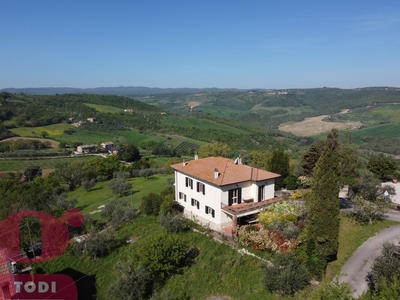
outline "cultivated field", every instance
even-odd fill
[[[292,123],[284,125],[279,127],[279,130],[292,133],[298,136],[311,136],[330,131],[333,127],[339,130],[354,129],[360,128],[364,124],[361,122],[326,122],[322,121],[330,115],[319,115],[321,116],[307,118],[300,122]],[[344,114],[348,112],[348,110],[343,110],[340,114]]]
[[[48,142],[49,142],[52,148],[57,149],[58,149],[59,142],[49,139],[38,138],[20,137],[11,137],[13,138],[8,138],[0,141],[1,142],[11,141],[16,140],[37,140],[43,143]]]

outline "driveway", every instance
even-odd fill
[[[374,236],[370,238],[359,247],[341,269],[341,274],[339,278],[339,282],[344,282],[348,283],[351,290],[353,290],[353,296],[358,297],[368,290],[367,276],[370,271],[375,258],[380,255],[384,242],[392,242],[398,244],[400,240],[400,224],[386,229]],[[386,214],[388,220],[400,221],[400,213],[396,212],[390,212]]]

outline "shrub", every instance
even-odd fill
[[[382,250],[381,255],[376,258],[373,264],[370,275],[371,286],[374,291],[379,294],[385,280],[388,287],[394,282],[392,278],[400,277],[400,254],[399,256],[400,247],[391,243],[385,243]]]
[[[146,215],[153,215],[157,216],[159,214],[160,210],[161,203],[163,202],[163,198],[159,195],[154,193],[151,193],[146,196],[143,197],[141,203],[140,207],[140,211]]]
[[[238,233],[239,240],[244,246],[251,247],[256,250],[262,250],[272,252],[290,252],[296,249],[297,243],[295,239],[286,239],[283,235],[276,231],[272,230],[264,229],[260,229],[259,231],[249,230],[246,228],[249,226],[243,226],[239,228]]]
[[[284,295],[292,295],[298,291],[302,290],[309,282],[311,278],[311,275],[305,266],[302,265],[300,260],[293,255],[289,254],[285,254],[283,255],[278,255],[276,259],[273,264],[263,265],[261,266],[263,274],[262,281],[268,291],[273,292],[277,292]]]
[[[181,237],[182,236],[162,233],[160,234],[155,234],[150,236],[146,239],[138,243],[136,249],[132,254],[133,260],[135,263],[143,265],[149,272],[151,278],[156,281],[163,281],[172,275],[178,273],[185,264],[186,262],[186,256],[185,254],[188,249],[188,243]]]
[[[183,230],[186,226],[186,221],[182,216],[182,215],[178,213],[174,213],[166,212],[167,213],[161,212],[160,211],[159,218],[160,225],[168,231],[172,233],[178,233],[178,232]]]
[[[151,293],[152,287],[152,283],[149,272],[141,264],[135,268],[128,262],[118,262],[115,266],[115,272],[119,275],[115,276],[114,282],[110,286],[108,295],[113,299],[129,299],[133,300],[148,299]]]

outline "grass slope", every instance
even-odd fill
[[[90,107],[94,108],[98,111],[102,113],[111,113],[113,114],[120,113],[124,110],[123,109],[116,107],[111,106],[103,105],[88,103],[83,103],[86,105]]]
[[[132,193],[132,198],[129,191],[125,196],[121,197],[118,195],[113,195],[109,187],[108,186],[110,181],[98,182],[92,190],[88,192],[81,188],[79,188],[67,194],[69,198],[77,198],[78,202],[78,207],[84,214],[87,213],[98,210],[98,206],[110,203],[113,199],[121,198],[133,204],[135,208],[139,207],[142,197],[152,192],[155,193],[160,193],[167,185],[167,178],[173,178],[174,174],[170,174],[166,175],[156,175],[146,178],[142,177],[134,178],[129,178],[127,181],[133,184]]]

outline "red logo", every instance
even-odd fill
[[[24,264],[31,264],[51,260],[63,254],[68,246],[70,238],[66,223],[73,227],[78,227],[82,225],[83,221],[83,214],[77,209],[73,209],[68,211],[59,219],[49,214],[37,211],[25,211],[13,214],[0,222],[0,300],[5,299],[61,299],[76,300],[78,296],[76,286],[73,280],[69,276],[61,274],[51,274],[45,275],[41,274],[25,275],[21,274],[15,275],[11,274],[9,257],[18,262]],[[42,227],[42,238],[40,251],[40,255],[32,258],[26,257],[21,255],[20,246],[20,223],[23,217],[33,216],[40,219]]]

